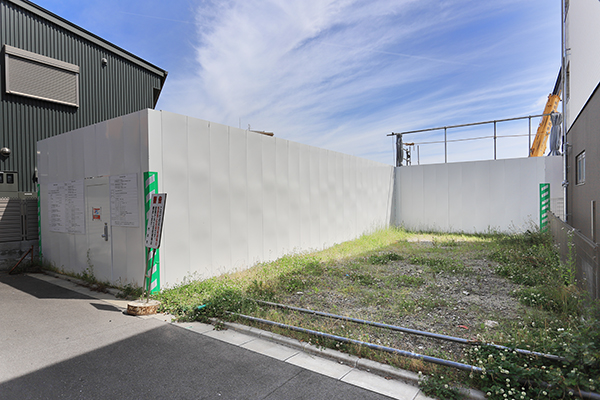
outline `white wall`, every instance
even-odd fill
[[[190,275],[205,278],[251,266],[258,262],[269,261],[290,253],[324,248],[357,237],[366,232],[395,223],[411,229],[431,229],[445,231],[483,232],[490,228],[504,231],[522,227],[530,220],[537,223],[539,216],[539,182],[551,182],[553,197],[560,196],[560,158],[549,157],[419,166],[397,168],[363,159],[172,113],[146,110],[38,142],[38,164],[41,189],[41,209],[42,249],[45,258],[68,271],[81,272],[87,268],[90,249],[98,278],[115,282],[140,284],[144,265],[144,171],[158,172],[159,191],[168,193],[161,250],[161,285],[174,285]],[[139,227],[110,226],[109,256],[104,257],[98,232],[91,232],[93,223],[86,227],[86,234],[57,233],[49,230],[47,189],[50,183],[84,179],[86,187],[108,181],[110,176],[138,173]],[[90,214],[91,200],[86,198],[86,214]],[[97,196],[97,186],[91,193]]]
[[[158,172],[159,191],[168,193],[161,251],[161,286],[176,284],[191,274],[204,278],[249,267],[258,262],[273,260],[285,254],[323,248],[355,238],[368,231],[390,225],[394,167],[355,157],[167,112],[145,110],[38,142],[38,164],[41,188],[41,217],[43,254],[46,259],[69,271],[80,273],[88,267],[88,252],[91,248],[96,277],[114,282],[134,282],[140,285],[144,266],[144,233],[143,172]],[[85,234],[51,232],[48,226],[47,188],[50,183],[84,179],[87,185],[108,180],[110,176],[137,173],[140,216],[139,228],[110,226],[110,254],[103,258],[97,251],[99,233],[90,233],[91,223]],[[86,199],[86,213],[90,213],[91,202]]]
[[[394,224],[413,230],[426,230],[477,233],[486,232],[490,230],[507,231],[527,229],[531,222],[539,225],[539,183],[551,183],[551,198],[561,197],[561,157],[534,157],[527,158],[401,167],[396,169],[394,205],[395,209]]]
[[[56,136],[37,142],[37,162],[40,187],[40,214],[42,253],[45,259],[68,271],[80,273],[91,265],[95,266],[94,272],[99,279],[123,283],[140,281],[143,274],[144,262],[144,234],[143,171],[147,170],[147,139],[148,121],[146,112],[142,111]],[[128,227],[110,226],[110,247],[112,254],[111,259],[104,262],[88,261],[88,250],[94,247],[98,235],[61,233],[50,231],[48,221],[48,203],[47,192],[49,183],[84,180],[86,185],[107,179],[111,176],[131,173],[138,173],[139,209],[139,227]],[[105,271],[99,265],[109,263],[113,265],[112,271]],[[108,221],[109,213],[105,209],[103,219]],[[86,203],[86,214],[91,205]]]
[[[162,246],[162,281],[171,284],[194,272],[204,278],[247,267],[259,262],[272,260],[292,252],[320,249],[355,238],[368,231],[390,225],[394,167],[367,160],[244,130],[167,112],[149,111],[149,138],[150,170],[158,172],[159,190],[168,193]]]
[[[565,46],[567,50],[566,64],[570,63],[570,98],[565,102],[566,125],[568,129],[577,117],[600,81],[600,48],[598,44],[600,40],[600,2],[596,0],[570,0],[566,18],[566,41]]]

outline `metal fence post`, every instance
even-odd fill
[[[445,153],[445,163],[447,163],[447,127],[444,127],[444,135]]]
[[[494,121],[494,160],[496,160],[496,151],[497,133],[497,121]]]
[[[530,115],[528,120],[529,122],[529,139],[528,152],[530,156],[531,146],[531,117]]]

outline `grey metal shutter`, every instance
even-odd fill
[[[79,103],[79,66],[6,45],[4,46],[5,58],[6,93],[18,95],[78,107]]]
[[[0,198],[0,242],[18,241],[22,240],[21,211],[21,200],[17,198]]]
[[[24,205],[25,226],[25,232],[24,232],[26,240],[35,240],[39,238],[38,213],[38,201],[36,197],[32,199],[26,199],[22,200]]]

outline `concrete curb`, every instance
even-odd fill
[[[418,374],[374,361],[368,359],[364,359],[328,348],[322,348],[277,334],[240,324],[229,322],[220,322],[227,328],[237,332],[267,340],[325,358],[368,372],[387,378],[390,377],[411,385],[418,387],[419,383]],[[468,399],[475,400],[485,400],[485,394],[479,390],[473,389],[460,389],[461,393]]]
[[[45,270],[42,273],[56,278],[68,281],[87,288],[94,291],[91,287],[92,285],[87,282],[77,278],[51,271]],[[117,289],[113,288],[106,288],[106,292],[118,298],[118,295],[121,291]]]

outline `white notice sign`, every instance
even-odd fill
[[[82,180],[58,183],[52,183],[48,185],[48,201],[49,223],[49,230],[55,232],[81,234],[85,234],[85,212],[84,181]]]
[[[161,194],[153,194],[150,207],[148,224],[146,236],[146,247],[156,249],[160,248],[160,243],[162,232],[162,228],[166,198],[166,192]]]
[[[111,226],[135,227],[139,227],[139,206],[137,173],[124,175],[110,176]]]
[[[60,232],[64,233],[67,232],[65,224],[65,214],[64,183],[52,183],[48,185],[47,193],[48,197],[48,218],[49,230],[53,232]]]

